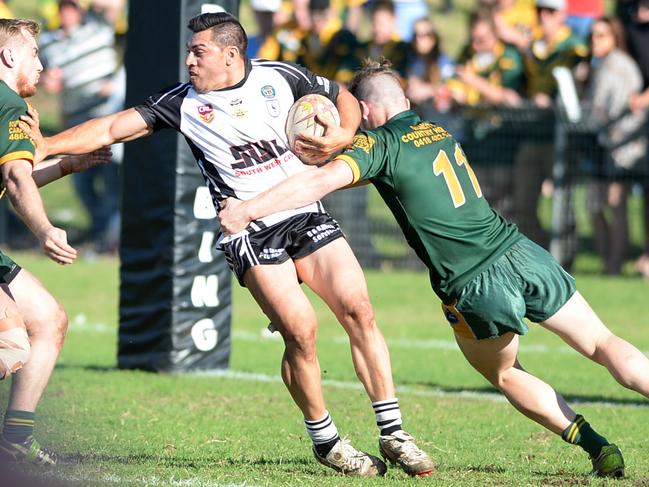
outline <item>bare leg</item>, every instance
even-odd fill
[[[48,382],[62,347],[67,329],[67,316],[64,310],[52,296],[36,278],[23,268],[9,285],[9,289],[15,301],[19,313],[25,322],[31,344],[31,352],[29,361],[13,378],[9,402],[9,409],[34,412]]]
[[[282,264],[251,267],[244,276],[244,281],[251,293],[266,315],[282,335],[285,345],[285,350],[282,361],[282,378],[292,397],[307,420],[321,419],[325,414],[325,409],[320,377],[320,367],[316,352],[317,320],[311,304],[299,285],[293,261],[290,260]]]
[[[551,386],[525,371],[517,360],[519,337],[511,332],[495,339],[479,340],[464,338],[456,334],[455,338],[461,350],[471,365],[504,394],[512,405],[526,416],[555,433],[560,435],[572,422],[577,414],[568,406],[563,397],[554,390]]]
[[[561,309],[541,325],[560,336],[567,343],[586,357],[606,367],[611,374],[620,384],[649,398],[649,358],[628,342],[614,335],[602,322],[578,291],[576,292]]]
[[[339,238],[306,257],[296,260],[296,268],[301,279],[326,302],[344,328],[350,339],[351,353],[357,375],[363,384],[372,402],[393,398],[395,394],[391,370],[389,352],[383,336],[376,325],[374,313],[369,297],[363,272],[346,240]]]

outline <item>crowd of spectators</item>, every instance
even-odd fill
[[[466,107],[491,107],[496,111],[554,112],[561,91],[571,87],[560,86],[556,67],[572,73],[573,87],[579,95],[580,109],[594,133],[597,149],[580,155],[578,150],[568,155],[568,177],[583,167],[589,167],[588,204],[595,246],[606,274],[619,274],[628,252],[627,198],[634,187],[649,195],[647,151],[647,111],[649,100],[649,0],[617,1],[615,16],[604,16],[604,0],[479,0],[468,21],[469,39],[454,60],[444,49],[444,41],[436,27],[454,5],[445,1],[437,12],[425,1],[357,0],[300,0],[291,2],[275,1],[272,10],[264,6],[268,23],[261,42],[251,48],[250,56],[298,62],[315,72],[346,83],[365,58],[387,58],[401,75],[409,98],[424,117],[449,124],[460,139],[481,152],[471,158],[490,202],[536,241],[548,248],[551,237],[538,218],[539,196],[553,194],[552,173],[556,150],[553,118],[538,116],[545,126],[516,133],[516,141],[497,135],[505,131],[491,128],[490,135],[480,140],[456,118],[467,117]],[[636,264],[637,271],[649,278],[649,210],[646,196],[644,234],[646,248]],[[576,252],[576,235],[561,262],[569,268]],[[565,208],[569,231],[576,233],[572,203]],[[572,185],[563,188],[569,203],[572,197]],[[368,35],[361,34],[363,24],[367,26]]]
[[[617,0],[614,16],[604,16],[604,0],[476,0],[475,9],[468,18],[468,38],[457,56],[449,55],[437,28],[454,8],[452,0],[438,2],[436,11],[424,0],[249,0],[257,26],[253,27],[248,56],[300,63],[316,73],[346,84],[366,58],[388,58],[400,76],[409,98],[424,117],[447,125],[469,149],[477,147],[471,158],[489,202],[538,243],[549,247],[550,237],[538,217],[539,196],[553,194],[552,173],[556,148],[552,118],[538,116],[544,127],[523,130],[514,117],[509,126],[501,116],[467,129],[472,109],[488,107],[495,113],[554,112],[560,91],[555,68],[569,69],[590,127],[595,126],[597,151],[590,151],[585,165],[573,153],[570,167],[589,167],[588,208],[593,228],[594,243],[606,274],[619,274],[629,249],[627,201],[631,192],[640,188],[644,193],[644,250],[635,265],[638,271],[649,279],[649,176],[647,151],[649,92],[649,0]],[[47,92],[60,95],[63,122],[66,127],[122,108],[124,93],[124,70],[121,64],[122,41],[126,30],[126,0],[39,0],[46,32],[41,36],[41,54],[45,70],[41,84]],[[75,187],[92,221],[91,237],[99,251],[116,249],[119,224],[117,164],[75,178]],[[575,254],[571,250],[561,262],[569,267]],[[10,16],[6,3],[0,0],[0,15]],[[119,148],[114,150],[116,163],[121,159]],[[570,221],[574,220],[570,205],[566,210]]]

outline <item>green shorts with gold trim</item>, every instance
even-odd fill
[[[454,332],[463,337],[479,339],[495,338],[509,331],[523,336],[529,330],[522,318],[527,318],[534,323],[543,322],[554,314],[566,303],[576,290],[574,278],[564,270],[548,252],[527,238],[523,238],[515,244],[491,265],[467,284],[458,297],[455,303],[442,305],[445,316],[453,328]]]
[[[22,268],[17,264],[9,257],[0,251],[0,284],[9,284],[15,277]]]

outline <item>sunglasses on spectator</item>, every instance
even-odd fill
[[[435,33],[433,32],[415,32],[414,35],[416,37],[435,37]]]

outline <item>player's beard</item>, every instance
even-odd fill
[[[23,98],[27,98],[35,95],[37,91],[36,85],[30,82],[24,74],[19,74],[16,81],[17,85],[18,94]]]

